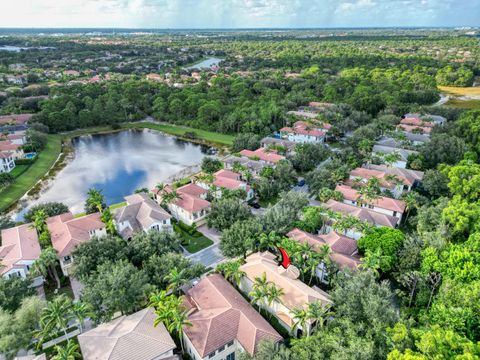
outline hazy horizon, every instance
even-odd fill
[[[0,22],[2,28],[35,29],[63,28],[152,29],[306,29],[318,28],[323,29],[348,28],[403,28],[476,27],[480,25],[480,1],[476,0],[287,0],[226,0],[214,2],[209,0],[63,0],[2,0],[0,4]]]

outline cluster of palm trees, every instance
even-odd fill
[[[318,301],[317,302],[309,303],[307,308],[299,308],[291,309],[290,312],[293,317],[294,323],[292,327],[293,329],[297,328],[302,329],[302,333],[309,337],[311,333],[317,329],[324,328],[327,322],[335,313],[331,310],[331,305],[325,305]],[[313,325],[309,330],[309,324],[313,324]]]
[[[48,214],[42,210],[37,210],[33,216],[33,221],[31,227],[37,231],[39,242],[42,247],[47,247],[51,245],[51,238],[47,223]]]
[[[81,302],[74,302],[65,295],[60,295],[53,299],[42,311],[40,319],[40,328],[36,334],[38,340],[37,347],[40,348],[45,341],[52,337],[52,334],[62,333],[67,342],[65,346],[55,346],[56,354],[52,359],[55,360],[73,360],[81,357],[79,351],[78,345],[70,338],[68,333],[69,325],[74,320],[78,325],[80,333],[82,333],[85,321],[88,317],[93,317],[93,313],[89,305]]]
[[[174,294],[169,294],[164,289],[155,293],[151,294],[149,301],[149,307],[154,308],[156,316],[154,323],[155,327],[162,323],[170,333],[175,334],[178,336],[183,353],[183,328],[186,326],[192,326],[191,322],[188,319],[187,310],[183,304],[183,296],[177,296]]]
[[[175,202],[178,200],[182,199],[182,197],[180,193],[179,193],[174,189],[168,192],[166,191],[167,185],[163,183],[158,183],[156,186],[157,191],[158,189],[158,194],[161,198],[161,206],[165,208],[170,204]]]
[[[275,303],[281,304],[282,302],[281,298],[284,294],[283,289],[279,288],[272,282],[267,280],[265,272],[261,277],[256,277],[252,286],[252,290],[249,294],[252,303],[258,305],[260,313],[263,308],[273,307]]]

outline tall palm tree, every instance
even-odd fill
[[[309,318],[308,313],[305,309],[301,308],[295,308],[290,310],[290,312],[293,317],[294,322],[293,327],[293,329],[297,328],[301,328],[303,333],[307,335],[307,337],[309,336],[308,329],[308,324]]]
[[[183,285],[184,285],[187,280],[187,278],[185,274],[185,269],[180,270],[179,272],[177,268],[173,268],[169,273],[169,274],[164,277],[164,280],[168,282],[169,286],[168,284],[167,290],[174,292],[175,292]]]
[[[241,270],[240,271],[241,262],[238,260],[234,261],[231,261],[223,263],[218,266],[217,265],[217,270],[222,273],[225,278],[229,281],[235,284],[236,284],[237,287],[240,286],[241,279],[245,276],[245,272]]]
[[[273,303],[282,303],[281,297],[285,294],[282,288],[278,288],[274,283],[270,283],[267,288],[267,293],[266,297],[267,305],[272,308]]]
[[[73,360],[80,359],[81,355],[79,350],[79,346],[74,342],[69,340],[66,345],[65,347],[59,346],[55,346],[56,355],[55,355],[50,359],[53,360]]]
[[[57,287],[57,289],[60,289],[61,285],[60,279],[56,268],[57,262],[57,252],[51,245],[41,251],[39,258],[33,263],[30,273],[34,276],[42,276],[45,278],[49,275],[55,279]]]
[[[163,191],[164,193],[165,187],[166,189],[166,184],[165,184],[161,182],[156,184],[155,188],[158,192],[159,196]]]
[[[314,329],[320,328],[324,328],[325,325],[328,319],[334,315],[334,313],[331,309],[331,305],[324,305],[318,301],[309,304],[307,312],[309,319],[316,324]]]
[[[41,329],[39,333],[40,335],[40,340],[39,345],[44,341],[42,340],[55,332],[62,331],[68,341],[67,329],[69,321],[73,319],[72,308],[72,301],[64,295],[60,295],[53,299],[42,311],[40,322]]]
[[[71,310],[73,315],[76,319],[79,325],[80,334],[81,333],[83,332],[84,323],[87,318],[95,316],[90,305],[79,301],[73,303],[72,308]]]
[[[262,306],[266,306],[267,302],[267,297],[268,293],[266,288],[264,287],[256,287],[258,288],[253,288],[249,295],[251,299],[251,302],[259,306],[259,310],[261,313],[262,309]]]
[[[408,192],[402,196],[402,200],[405,201],[406,206],[407,210],[407,213],[405,217],[405,224],[410,214],[412,209],[416,208],[418,205],[418,200],[414,192]]]
[[[174,313],[173,312],[172,320],[168,329],[169,331],[177,334],[181,345],[182,353],[184,352],[183,339],[183,331],[184,327],[188,326],[192,326],[192,324],[188,319],[187,310],[181,307],[178,307]]]
[[[273,249],[277,247],[279,240],[279,236],[273,231],[268,234],[262,233],[259,238],[258,249],[260,251],[268,251]]]
[[[313,250],[311,250],[307,255],[307,257],[305,263],[305,268],[308,270],[306,271],[309,275],[309,278],[308,285],[310,285],[313,279],[316,275],[316,271],[317,269],[323,261],[324,259],[325,258],[321,257],[319,253]]]

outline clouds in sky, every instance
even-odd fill
[[[480,0],[215,0],[0,0],[0,27],[113,27],[136,28],[254,28],[277,27],[355,27],[396,26],[480,26]]]

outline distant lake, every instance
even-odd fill
[[[212,57],[195,64],[189,67],[184,68],[188,70],[197,69],[201,70],[204,69],[209,69],[213,66],[218,66],[220,62],[224,60],[225,59],[216,58]]]
[[[108,204],[114,204],[124,201],[124,196],[134,193],[136,189],[144,187],[151,189],[159,182],[163,182],[173,175],[190,166],[200,164],[202,159],[209,152],[209,147],[186,142],[173,137],[150,130],[131,130],[108,134],[83,136],[74,139],[73,144],[75,152],[74,157],[57,175],[47,189],[41,193],[39,199],[27,202],[18,216],[19,220],[27,208],[35,204],[53,201],[64,202],[74,214],[82,212],[88,189],[93,187],[102,190]]]

